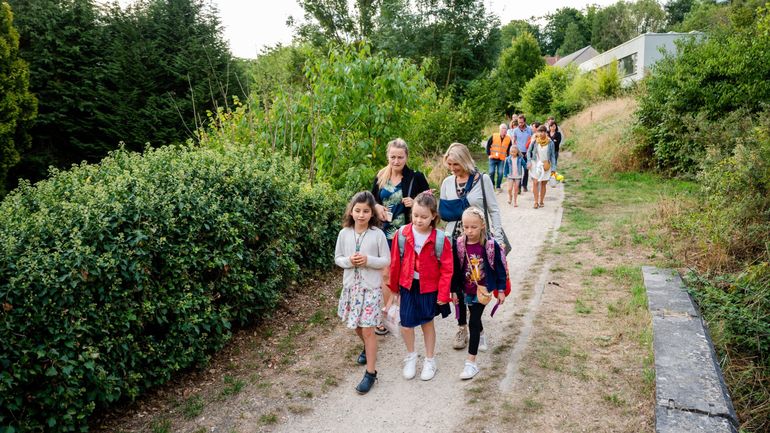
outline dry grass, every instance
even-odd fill
[[[638,156],[636,148],[632,143],[628,126],[632,123],[633,115],[637,106],[635,99],[631,98],[621,98],[601,102],[590,107],[565,121],[561,126],[569,143],[565,143],[565,147],[574,151],[578,158],[596,164],[604,173],[634,171],[642,167],[643,159]]]

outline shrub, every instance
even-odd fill
[[[620,81],[617,60],[613,60],[610,64],[605,67],[601,68],[596,71],[597,90],[599,97],[610,98],[616,97],[620,92]]]
[[[692,140],[688,135],[680,133],[684,121],[690,118],[701,118],[712,125],[723,122],[725,114],[739,110],[749,114],[755,114],[765,109],[766,101],[770,100],[770,47],[770,17],[764,11],[755,25],[736,28],[729,32],[715,34],[700,42],[694,39],[682,41],[678,46],[677,55],[667,57],[658,63],[644,85],[645,91],[640,93],[637,120],[641,139],[657,169],[679,173],[694,173],[709,144]]]
[[[235,151],[165,147],[140,155],[119,150],[97,165],[80,165],[68,171],[53,172],[51,178],[35,185],[23,184],[0,204],[0,316],[4,325],[0,331],[0,431],[86,431],[88,417],[95,409],[120,399],[131,399],[151,387],[167,381],[175,371],[204,364],[212,352],[222,347],[231,335],[231,324],[251,323],[269,314],[290,282],[300,276],[301,271],[330,265],[342,203],[329,187],[305,185],[293,162]]]
[[[558,103],[569,84],[579,77],[579,71],[573,66],[562,68],[548,66],[526,83],[521,93],[521,109],[530,116],[538,117],[544,117],[555,113],[554,105]]]

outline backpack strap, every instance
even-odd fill
[[[436,240],[434,246],[436,257],[439,262],[440,262],[443,251],[444,246],[445,234],[443,230],[435,229],[436,235]]]
[[[399,255],[401,259],[403,259],[406,240],[406,238],[403,232],[404,225],[398,229],[397,234],[398,243]]]
[[[445,233],[441,230],[435,228],[436,236],[436,240],[434,245],[434,249],[436,256],[437,260],[440,262],[443,251],[444,245],[444,241],[446,237]],[[403,259],[405,246],[406,242],[406,237],[403,232],[404,225],[397,230],[398,241],[399,255],[401,259]]]

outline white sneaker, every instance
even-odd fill
[[[437,368],[435,358],[425,358],[422,369],[421,374],[421,380],[426,381],[431,380],[435,375]]]
[[[475,375],[479,373],[479,369],[476,364],[469,361],[465,361],[464,368],[460,376],[461,379],[464,380],[472,379]]]
[[[416,374],[416,364],[418,356],[416,352],[408,353],[405,359],[404,357],[403,377],[408,380],[413,379]]]
[[[485,334],[483,332],[480,336],[478,350],[482,352],[486,352],[488,349],[488,347]]]

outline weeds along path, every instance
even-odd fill
[[[391,336],[381,337],[378,358],[378,382],[368,395],[360,396],[353,390],[363,374],[363,368],[355,366],[352,359],[337,388],[316,399],[311,411],[303,415],[290,415],[284,422],[266,429],[278,432],[355,432],[372,431],[395,432],[444,432],[462,430],[469,412],[468,402],[479,386],[488,383],[493,397],[499,393],[499,383],[501,379],[511,382],[518,367],[510,354],[525,351],[528,333],[519,333],[521,317],[534,317],[540,303],[532,301],[531,287],[525,284],[540,274],[544,245],[552,239],[560,221],[564,189],[560,186],[548,191],[544,209],[533,209],[532,193],[524,193],[519,200],[519,207],[508,206],[506,193],[497,195],[502,213],[503,226],[513,245],[508,261],[511,272],[512,293],[505,305],[501,307],[492,319],[486,311],[483,321],[490,347],[488,352],[479,354],[478,360],[481,371],[473,380],[463,381],[458,378],[468,351],[452,350],[452,342],[457,326],[453,316],[436,320],[437,339],[436,352],[438,371],[433,380],[424,382],[419,379],[419,373],[425,353],[421,333],[417,331],[417,350],[420,355],[417,378],[406,381],[401,374],[405,348],[400,337]],[[348,348],[326,348],[321,350],[347,351]],[[506,364],[513,359],[513,365],[500,365],[500,359]],[[511,373],[503,378],[502,371]]]

